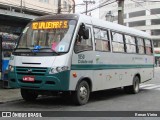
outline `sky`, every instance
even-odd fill
[[[82,13],[82,12],[85,12],[85,9],[86,9],[85,5],[79,5],[79,4],[84,4],[84,2],[83,2],[84,0],[75,0],[75,3],[76,3],[76,8],[75,8],[75,11],[76,13]],[[93,8],[99,5],[99,0],[87,0],[87,1],[95,1],[95,4],[90,4],[88,5],[88,10]],[[92,17],[96,17],[96,18],[99,18],[99,9],[97,9],[93,11],[88,13],[88,15],[91,14]],[[85,0],[86,1],[86,0]],[[85,14],[85,13],[84,14]]]

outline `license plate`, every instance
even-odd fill
[[[33,76],[23,76],[23,81],[32,82],[36,81],[35,80],[35,77]]]

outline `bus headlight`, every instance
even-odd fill
[[[70,68],[67,66],[63,66],[61,67],[54,67],[50,69],[49,74],[53,74],[57,73],[68,70]]]
[[[61,67],[57,67],[56,70],[58,72],[62,72],[62,68]]]
[[[9,64],[8,70],[12,72],[14,71],[14,67],[10,65]]]

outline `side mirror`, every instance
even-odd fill
[[[83,38],[85,39],[89,39],[89,29],[85,29],[84,31]]]
[[[79,32],[78,31],[79,36],[82,36],[84,40],[85,39],[88,39],[89,37],[89,29],[87,29],[85,28],[85,24],[83,22],[80,27]]]

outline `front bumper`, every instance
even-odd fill
[[[25,74],[20,74],[16,71],[16,67],[14,72],[9,72],[9,86],[13,88],[25,88],[29,89],[46,90],[50,90],[65,91],[69,90],[69,84],[70,72],[69,70],[54,74],[48,74],[48,69],[44,75],[33,74],[33,72],[31,75]],[[23,76],[34,76],[35,80],[34,82],[29,82],[23,81]]]

